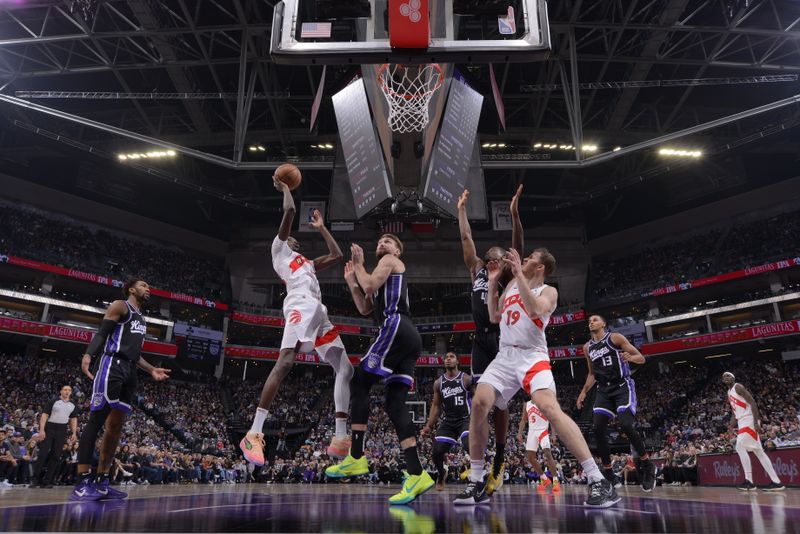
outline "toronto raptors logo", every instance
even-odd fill
[[[298,324],[302,321],[302,316],[300,312],[296,310],[294,310],[290,313],[289,318],[289,322],[292,324]]]
[[[407,17],[413,23],[418,23],[421,19],[421,12],[420,14],[421,0],[410,0],[406,3],[401,4],[399,9],[400,13],[403,17]]]

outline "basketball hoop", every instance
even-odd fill
[[[378,71],[377,79],[389,107],[389,126],[392,131],[403,133],[423,130],[427,126],[429,119],[428,105],[432,96],[441,86],[444,81],[444,72],[438,63],[422,65],[383,64]]]

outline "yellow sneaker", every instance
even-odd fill
[[[367,474],[369,472],[369,468],[366,456],[356,459],[355,460],[349,453],[340,463],[329,467],[326,469],[325,473],[327,477],[338,478]]]
[[[489,473],[486,490],[488,495],[490,495],[501,488],[503,484],[503,477],[505,469],[505,462],[501,466],[497,476],[494,475],[493,470]]]
[[[391,506],[389,510],[391,516],[396,519],[402,522],[404,534],[433,534],[436,530],[435,520],[430,516],[417,514],[413,508],[401,505],[399,506]]]
[[[259,466],[263,466],[265,463],[264,450],[264,433],[255,432],[251,430],[247,432],[245,436],[240,442],[239,446],[244,456],[247,461]]]
[[[460,473],[459,478],[462,481],[466,481],[468,478],[471,470],[472,469],[468,468],[466,469]]]
[[[389,498],[389,503],[393,505],[400,504],[406,504],[413,501],[419,496],[431,489],[436,483],[425,470],[419,475],[409,475],[404,482],[400,492]]]

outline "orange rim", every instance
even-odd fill
[[[402,93],[396,92],[386,86],[383,77],[383,73],[389,68],[390,64],[382,64],[377,73],[377,78],[380,86],[383,92],[394,97],[399,97],[408,100],[429,96],[441,86],[444,80],[443,68],[437,63],[429,64],[439,71],[439,77],[434,87],[429,90],[419,93]],[[405,67],[405,64],[396,64],[400,67]]]

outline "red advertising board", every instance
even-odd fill
[[[732,453],[724,454],[706,454],[698,456],[698,480],[700,485],[723,486],[733,486],[744,482],[744,472],[738,454]],[[778,449],[767,453],[778,476],[783,484],[787,486],[800,486],[800,447],[791,447]],[[751,455],[752,472],[754,480],[752,482],[757,486],[770,484],[770,480],[757,459]]]
[[[700,335],[683,338],[644,344],[640,351],[646,355],[660,354],[694,349],[703,347],[736,343],[763,338],[800,334],[800,321],[795,320],[778,323],[767,324]]]
[[[4,331],[40,337],[52,338],[72,342],[87,344],[91,341],[94,333],[88,330],[57,325],[22,320],[2,317],[0,321],[0,331]],[[150,341],[144,341],[143,352],[170,357],[175,357],[177,353],[177,346],[169,343]]]
[[[123,281],[106,276],[48,264],[36,261],[0,253],[0,263],[7,263],[11,265],[42,271],[99,284],[122,288]],[[225,311],[229,308],[227,304],[209,299],[191,296],[151,287],[151,294],[160,297]]]

